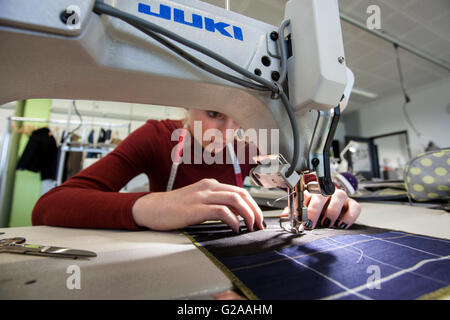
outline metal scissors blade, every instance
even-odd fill
[[[46,246],[41,245],[25,244],[26,239],[22,237],[17,237],[15,238],[0,239],[0,252],[4,252],[26,254],[32,255],[47,256],[61,257],[68,258],[84,258],[95,257],[98,255],[94,252],[85,250],[74,249],[62,247]]]
[[[85,250],[74,249],[62,247],[49,246],[35,245],[30,245],[26,244],[22,246],[26,249],[25,254],[35,255],[48,256],[62,257],[75,258],[75,257],[82,258],[95,257],[98,255],[94,252]]]

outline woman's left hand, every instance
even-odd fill
[[[308,217],[312,222],[311,228],[315,228],[317,226],[330,227],[335,226],[341,229],[348,229],[357,219],[361,211],[361,207],[358,202],[348,197],[345,191],[338,189],[337,188],[333,195],[326,197],[319,194],[312,194],[307,191],[304,194],[304,204],[308,209]],[[287,207],[282,211],[282,216],[288,215],[288,209]]]

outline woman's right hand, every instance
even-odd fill
[[[242,217],[249,231],[253,231],[256,229],[264,230],[263,221],[263,215],[261,210],[254,200],[246,190],[236,186],[220,183],[214,179],[205,179],[188,186],[168,192],[161,192],[151,193],[140,198],[135,203],[132,210],[133,217],[137,225],[149,228],[153,230],[172,230],[177,229],[211,220],[220,220],[232,228],[234,232],[239,233],[239,220],[238,216]]]

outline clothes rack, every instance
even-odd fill
[[[11,116],[7,118],[7,124],[6,133],[4,138],[0,160],[0,208],[2,208],[3,204],[6,200],[5,197],[6,177],[8,173],[8,161],[10,157],[9,152],[10,148],[11,136],[13,132],[12,127],[12,122],[27,122],[66,125],[66,132],[69,132],[70,125],[82,126],[78,129],[85,133],[87,126],[100,126],[112,128],[124,127],[128,129],[126,133],[130,134],[131,130],[131,122],[127,123],[114,123],[98,121],[85,121],[81,122],[77,120],[70,120],[70,114],[67,120],[35,118]],[[65,160],[67,152],[84,152],[99,153],[104,155],[111,151],[113,147],[112,145],[88,145],[70,146],[70,134],[68,134],[63,141],[61,145],[61,152],[57,166],[57,178],[56,185],[60,185],[62,181]],[[8,214],[6,213],[0,212],[0,221],[7,220],[2,216]],[[86,139],[82,135],[81,139]]]

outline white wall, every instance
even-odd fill
[[[445,80],[436,82],[420,88],[407,90],[410,97],[411,101],[407,106],[408,113],[413,123],[422,136],[424,141],[431,140],[439,147],[450,147],[450,77]],[[399,95],[392,96],[370,104],[353,114],[345,117],[354,121],[360,120],[357,126],[354,126],[358,132],[351,132],[352,135],[357,135],[365,137],[369,137],[407,129],[410,141],[412,157],[423,151],[423,146],[414,132],[410,127],[407,122],[402,111],[402,106],[404,99],[400,93]],[[351,128],[346,120],[346,128]]]
[[[112,132],[118,130],[120,139],[124,139],[128,134],[128,129],[127,124],[131,123],[131,132],[145,123],[145,119],[183,119],[186,115],[185,109],[171,107],[115,102],[99,101],[77,100],[76,105],[83,118],[83,122],[87,124],[85,133],[86,139],[91,129],[95,130],[94,141],[97,141],[100,128],[109,129],[109,126],[94,126],[89,124],[95,122],[118,124],[122,124],[122,127],[111,127]],[[72,105],[72,100],[52,99],[52,110],[58,109],[59,111],[63,110],[63,113],[57,113],[51,112],[50,117],[52,119],[67,120],[67,109]],[[72,109],[71,120],[77,122],[79,119],[76,113]],[[58,125],[60,131],[65,130],[65,125]],[[77,131],[77,135],[83,136],[81,129]],[[77,126],[72,124],[71,130]],[[139,120],[129,120],[137,117]],[[93,112],[96,116],[90,116]],[[121,119],[117,119],[117,116],[121,116]]]

